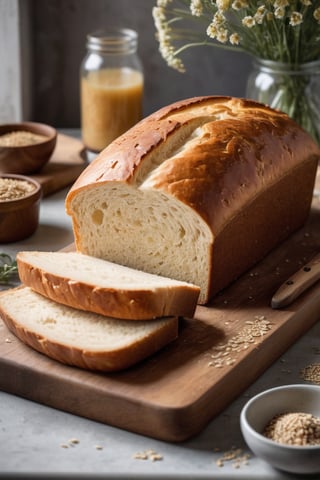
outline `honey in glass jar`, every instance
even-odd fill
[[[116,138],[125,132],[139,121],[142,117],[143,87],[143,71],[141,62],[137,53],[138,35],[134,30],[113,28],[106,31],[102,31],[87,35],[87,46],[88,52],[81,65],[80,84],[81,106],[81,126],[83,143],[89,153],[97,154]]]

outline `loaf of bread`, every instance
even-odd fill
[[[304,223],[309,213],[320,150],[310,136],[285,114],[249,100],[226,97],[199,97],[178,102],[162,109],[143,120],[107,147],[84,171],[69,191],[66,201],[66,209],[72,218],[76,248],[79,252],[148,272],[192,283],[201,287],[199,303],[207,303],[212,296],[236,279]]]
[[[16,257],[20,279],[24,284],[39,293],[59,303],[75,308],[93,312],[107,316],[131,320],[144,320],[166,316],[182,316],[193,317],[200,291],[199,287],[183,282],[147,273],[89,256],[73,252],[52,252],[26,251],[18,253]]]
[[[136,322],[116,319],[74,309],[57,303],[37,293],[25,286],[0,292],[0,313],[1,317],[11,332],[17,336],[22,342],[43,354],[65,364],[92,370],[105,371],[112,371],[121,370],[131,366],[151,355],[175,339],[178,334],[178,317],[172,317]]]

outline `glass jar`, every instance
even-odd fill
[[[81,126],[83,142],[89,154],[97,154],[116,138],[125,132],[142,118],[143,84],[143,68],[137,52],[138,40],[138,35],[136,31],[129,29],[119,29],[115,28],[88,34],[87,39],[87,53],[81,64],[80,73]]]
[[[320,61],[316,61],[302,64],[294,65],[256,58],[253,64],[253,69],[248,79],[247,86],[246,97],[253,99],[285,112],[310,134],[320,144]]]

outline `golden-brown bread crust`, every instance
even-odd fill
[[[192,208],[209,226],[215,239],[215,245],[211,247],[212,272],[205,301],[255,263],[287,236],[302,225],[309,213],[316,170],[320,155],[319,148],[308,134],[285,114],[253,101],[228,97],[196,97],[167,106],[143,120],[104,150],[98,157],[80,176],[71,189],[66,200],[66,211],[72,215],[71,201],[79,191],[96,187],[101,182],[122,182],[134,184],[144,167],[150,153],[165,146],[183,126],[189,125],[194,129],[199,124],[206,133],[201,140],[177,154],[157,172],[153,172],[151,188],[167,193]],[[227,253],[231,248],[236,248],[236,237],[242,238],[243,247],[240,255]],[[81,238],[75,216],[73,222],[76,246],[81,250]],[[253,242],[246,242],[247,235],[255,235]],[[282,215],[289,218],[284,227],[281,222]],[[281,195],[274,195],[278,188],[283,190]],[[240,223],[243,216],[248,218],[245,222]],[[226,263],[225,258],[233,259]],[[260,195],[264,199],[261,205]]]
[[[165,190],[193,208],[214,227],[215,233],[219,228],[215,221],[215,216],[220,215],[221,208],[212,209],[212,205],[219,205],[237,192],[238,197],[237,210],[239,207],[238,202],[245,203],[254,191],[260,193],[261,181],[268,184],[275,182],[279,174],[293,167],[303,159],[312,156],[319,156],[319,149],[308,134],[301,129],[285,114],[253,101],[228,97],[198,97],[174,103],[161,109],[143,120],[103,150],[96,160],[85,169],[70,190],[66,200],[66,210],[78,189],[94,187],[98,182],[111,181],[131,182],[147,154],[155,149],[183,124],[190,122],[195,118],[192,108],[199,106],[219,111],[234,108],[234,118],[230,118],[208,122],[205,127],[208,131],[206,142],[199,144],[176,159],[174,167],[168,164],[168,171],[162,169],[153,187]],[[257,159],[264,171],[258,172],[254,167]],[[215,162],[206,162],[208,156],[215,157]],[[220,186],[213,189],[211,185]]]
[[[169,115],[174,114],[191,106],[201,104],[204,102],[211,102],[214,97],[196,97],[191,99],[180,101],[165,107],[152,114],[137,124],[127,132],[114,141],[105,149],[101,153],[85,170],[78,178],[70,190],[66,202],[66,208],[68,209],[69,204],[75,192],[80,189],[87,186],[93,185],[97,182],[110,181],[114,180],[119,181],[130,181],[134,174],[146,155],[167,139],[173,132],[181,126],[181,120],[170,119]],[[229,97],[220,97],[219,101],[229,100]]]
[[[130,320],[147,320],[167,316],[178,316],[193,317],[199,294],[199,288],[192,285],[168,286],[164,288],[151,287],[126,289],[127,288],[100,287],[93,277],[90,283],[75,280],[72,276],[72,272],[65,268],[66,272],[65,276],[55,274],[37,266],[32,261],[32,256],[28,261],[28,252],[19,252],[16,257],[20,279],[22,283],[42,295],[57,302],[74,308],[92,312],[109,317]],[[81,257],[79,254],[79,268],[81,268]],[[48,255],[53,255],[49,251]],[[56,258],[60,253],[56,253]]]
[[[214,244],[213,255],[214,274],[211,278],[210,291],[210,296],[214,295],[259,261],[269,252],[271,248],[275,247],[285,240],[291,232],[297,230],[304,222],[308,215],[311,199],[315,173],[314,166],[305,163],[296,168],[288,175],[280,180],[258,196],[243,211],[240,215],[236,215],[221,231]],[[304,201],[296,204],[296,208],[292,209],[292,201],[298,190]]]

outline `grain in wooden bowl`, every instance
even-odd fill
[[[9,173],[25,175],[35,173],[42,169],[44,165],[48,162],[56,146],[57,132],[53,127],[45,124],[33,122],[20,122],[22,123],[4,124],[0,125],[0,173]]]
[[[0,174],[0,243],[9,243],[19,241],[30,236],[36,231],[39,221],[39,211],[42,192],[41,185],[35,180],[22,175],[12,174]]]

